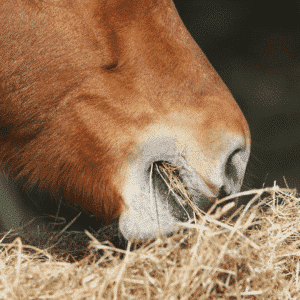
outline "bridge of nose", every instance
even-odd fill
[[[144,0],[134,1],[114,0],[106,4],[102,1],[96,0],[86,0],[82,1],[76,0],[72,7],[85,25],[86,34],[93,32],[89,36],[102,53],[99,59],[104,66],[115,66],[114,71],[130,72],[138,79],[134,86],[144,85],[149,82],[149,89],[152,81],[154,86],[162,80],[168,86],[168,78],[179,84],[184,83],[194,87],[194,80],[205,81],[210,91],[214,88],[219,89],[218,85],[223,84],[216,73],[183,24],[172,1],[164,1]]]

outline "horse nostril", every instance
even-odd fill
[[[225,175],[227,179],[228,179],[230,183],[236,184],[239,179],[238,173],[238,169],[241,168],[240,156],[239,153],[243,150],[239,148],[239,149],[234,150],[232,154],[229,156],[225,166]]]
[[[231,190],[230,192],[226,191],[226,186],[224,185],[220,188],[218,196],[218,199],[221,199],[226,197],[230,195],[231,195]]]

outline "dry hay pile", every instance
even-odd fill
[[[158,238],[134,251],[117,249],[106,243],[99,243],[95,237],[86,231],[85,238],[90,240],[89,253],[82,259],[72,263],[46,250],[24,245],[18,237],[11,243],[4,243],[6,238],[2,238],[0,266],[0,299],[145,299],[232,299],[300,299],[300,287],[299,272],[300,266],[299,231],[300,227],[299,200],[293,190],[276,187],[239,193],[240,196],[253,195],[252,200],[234,216],[224,217],[224,213],[229,206],[216,210],[216,205],[205,215],[200,213],[195,223],[183,224],[178,232],[169,237]],[[102,248],[102,256],[96,253]],[[69,238],[77,244],[76,238]],[[69,251],[66,246],[65,252]]]

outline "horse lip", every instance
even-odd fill
[[[193,196],[192,201],[199,210],[207,211],[212,204],[216,196],[209,188],[195,169],[191,166],[188,158],[183,157],[182,152],[185,145],[184,142],[180,141],[175,137],[162,135],[158,136],[153,136],[135,148],[131,155],[127,159],[120,172],[123,176],[121,191],[122,198],[126,207],[120,215],[119,224],[122,233],[127,240],[132,237],[144,239],[155,236],[158,231],[163,235],[167,234],[176,230],[180,221],[187,221],[194,216],[193,210],[183,199],[178,201],[170,192],[158,173],[156,173],[154,178],[150,175],[151,165],[153,173],[153,166],[160,162],[166,162],[179,167],[179,174],[186,186]],[[161,189],[159,185],[165,186]]]
[[[153,195],[160,194],[159,198],[163,201],[167,201],[172,211],[172,215],[177,219],[184,222],[192,218],[200,211],[204,212],[207,211],[217,197],[211,192],[208,194],[207,192],[209,189],[205,182],[192,167],[188,164],[184,158],[180,158],[181,163],[175,165],[168,161],[163,162],[161,161],[157,161],[150,165],[149,176],[150,191]],[[158,166],[163,164],[163,163],[171,165],[175,167],[178,174],[177,178],[182,182],[185,187],[185,191],[187,192],[186,199],[177,192],[175,190],[166,174],[161,174],[163,173]],[[205,186],[206,193],[203,192],[203,186]]]

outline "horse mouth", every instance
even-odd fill
[[[207,169],[202,172],[193,168],[194,160],[186,155],[182,155],[182,150],[179,146],[176,140],[164,138],[157,138],[148,141],[141,145],[136,151],[138,155],[130,157],[127,161],[124,170],[125,179],[123,184],[122,193],[126,208],[121,214],[119,223],[121,232],[126,239],[134,238],[139,239],[146,239],[154,236],[159,232],[163,235],[173,232],[179,227],[178,223],[183,223],[200,218],[207,212],[212,212],[213,207],[225,193],[221,193],[222,187],[218,188],[209,182],[210,174],[206,173],[214,170]],[[214,172],[211,176],[216,176]]]
[[[174,217],[179,221],[186,222],[192,219],[198,218],[201,214],[205,213],[212,204],[215,198],[213,197],[209,197],[202,193],[197,184],[197,180],[199,183],[199,175],[189,168],[186,163],[182,163],[181,165],[177,166],[167,161],[156,161],[150,165],[148,170],[150,191],[150,197],[156,201],[156,198],[163,199]]]
[[[160,199],[165,199],[166,202],[173,216],[178,220],[182,222],[186,222],[192,219],[195,220],[206,213],[217,200],[222,199],[225,195],[221,192],[215,197],[205,195],[197,185],[199,182],[199,175],[194,172],[186,163],[176,166],[167,161],[156,161],[148,168],[149,175],[150,197],[156,201],[156,196]],[[231,200],[218,205],[218,214],[223,215],[227,215],[227,209],[230,209],[235,206],[235,202]],[[216,215],[216,208],[211,211],[212,215]],[[223,213],[220,212],[224,208]]]

